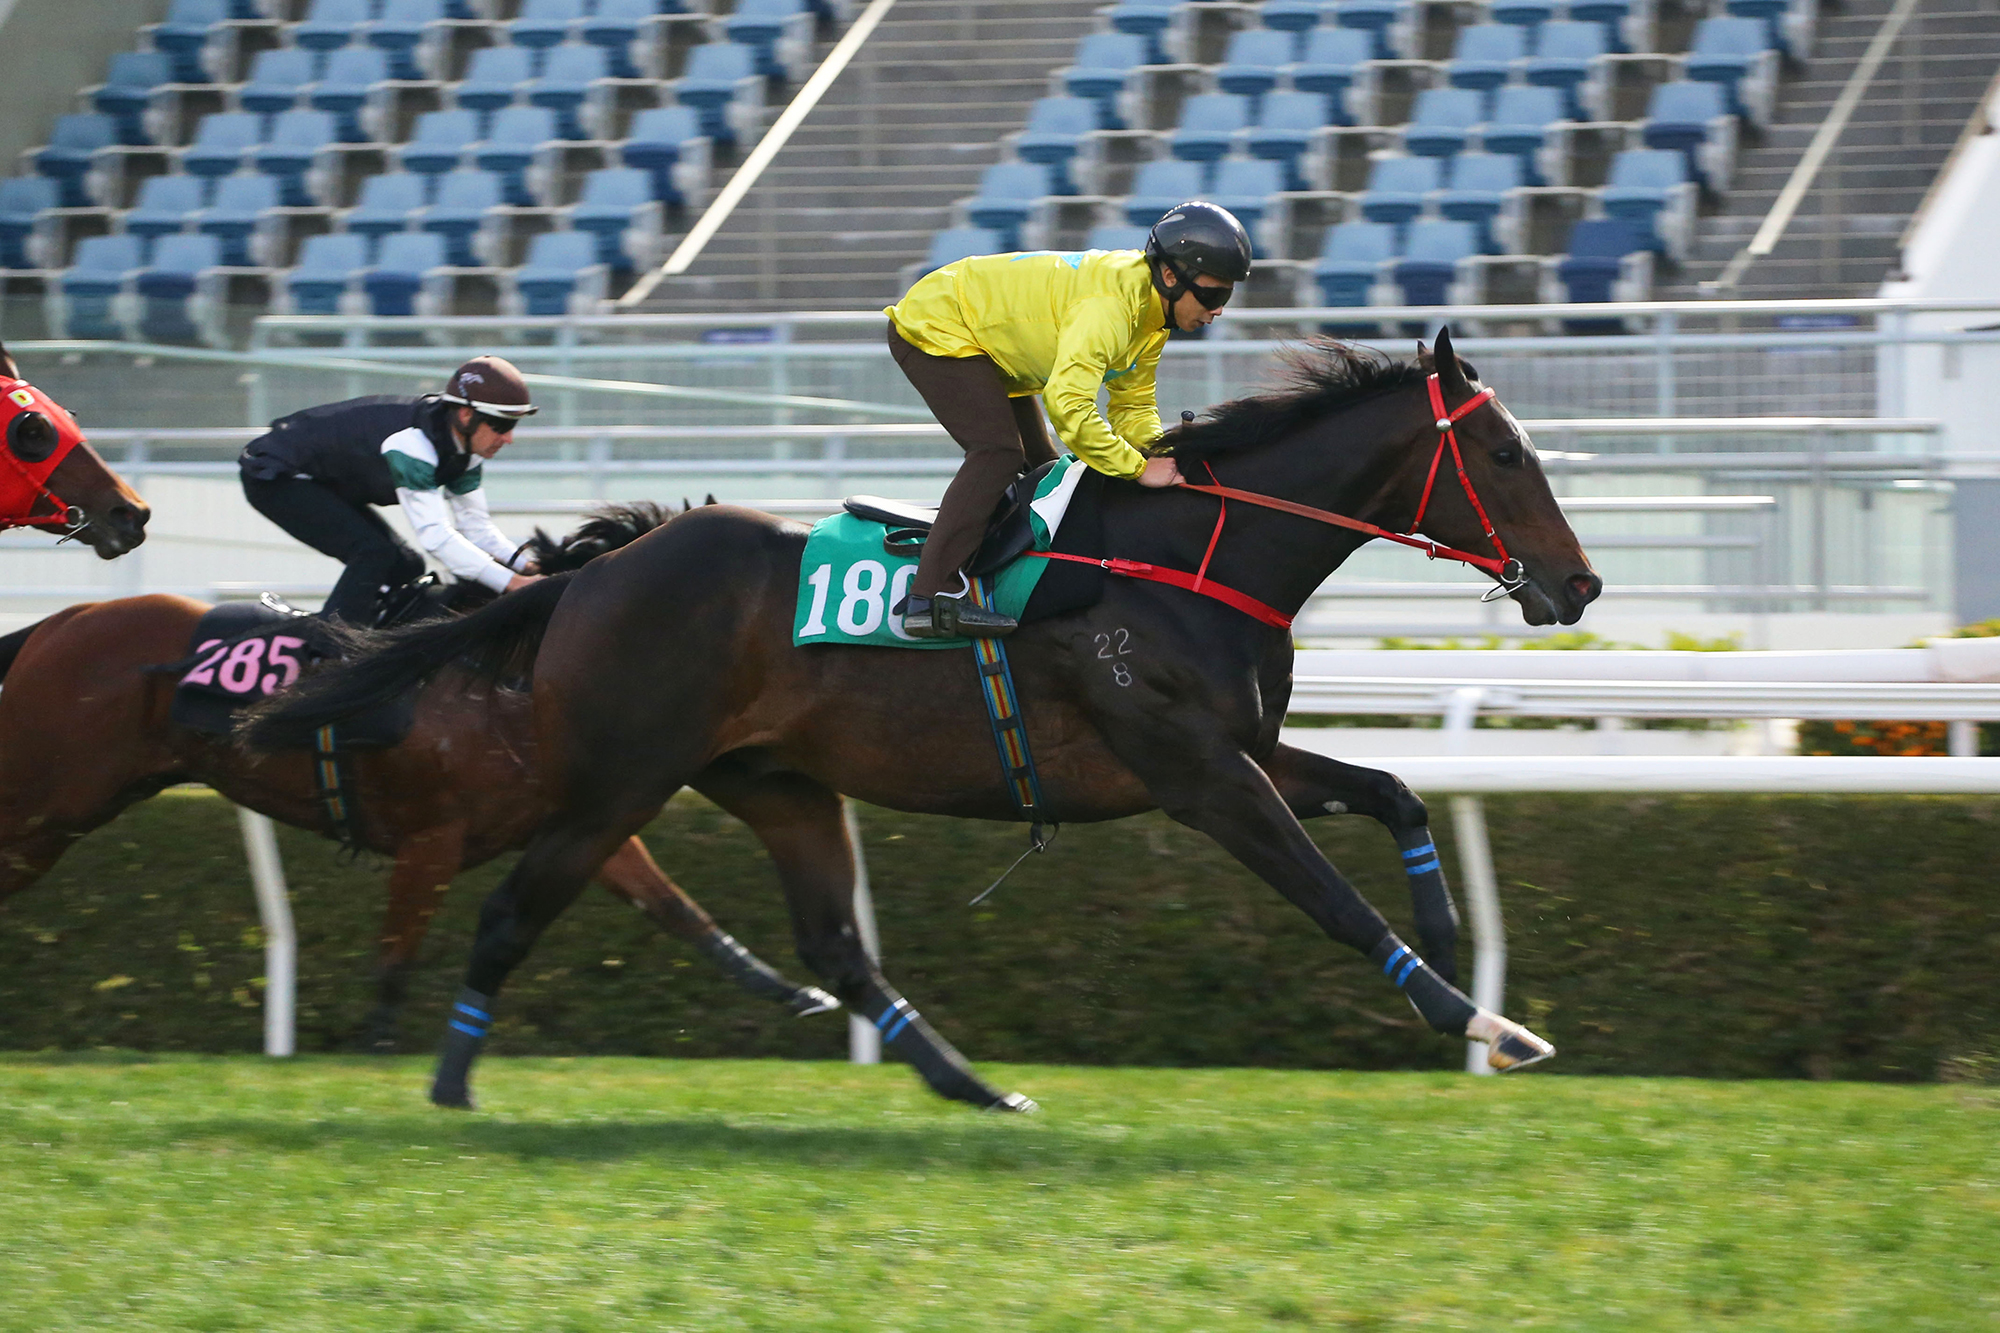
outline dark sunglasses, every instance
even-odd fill
[[[518,424],[516,419],[475,412],[475,424],[484,424],[496,435],[507,435],[512,433]]]
[[[1219,310],[1230,300],[1233,294],[1233,286],[1203,286],[1196,283],[1194,276],[1184,271],[1176,264],[1172,268],[1181,286],[1194,297],[1200,305],[1209,310]]]

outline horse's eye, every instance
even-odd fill
[[[1515,448],[1509,447],[1495,451],[1492,457],[1495,464],[1506,469],[1520,465],[1522,457],[1521,452]]]

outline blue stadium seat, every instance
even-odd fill
[[[175,83],[198,83],[218,81],[225,71],[212,65],[211,44],[222,45],[228,30],[223,27],[229,17],[227,0],[173,0],[164,21],[151,27],[149,33],[153,48],[170,59]]]
[[[1197,162],[1212,162],[1226,156],[1234,145],[1237,136],[1251,124],[1251,108],[1249,98],[1228,93],[1194,95],[1184,102],[1179,126],[1170,139],[1170,151],[1174,157]]]
[[[538,203],[540,191],[533,182],[531,170],[539,158],[558,142],[555,113],[545,107],[517,106],[504,109],[495,115],[487,139],[472,146],[472,160],[479,168],[496,173],[501,179],[506,202],[528,207]]]
[[[718,143],[734,144],[740,128],[747,133],[760,108],[763,83],[756,70],[756,54],[751,48],[730,42],[710,42],[691,50],[683,76],[673,84],[675,101],[698,111],[705,134]]]
[[[330,315],[341,314],[357,275],[369,265],[369,243],[366,237],[344,231],[307,237],[296,265],[281,284],[295,313]]]
[[[545,49],[562,43],[567,39],[573,26],[586,15],[584,0],[522,0],[517,17],[507,25],[509,39],[515,47]]]
[[[1400,227],[1409,223],[1422,212],[1428,196],[1442,187],[1441,163],[1438,158],[1413,156],[1380,156],[1372,163],[1366,189],[1357,197],[1357,207],[1366,220],[1386,223]]]
[[[246,82],[235,91],[235,104],[242,110],[271,116],[292,109],[297,105],[305,85],[313,82],[317,73],[315,53],[300,47],[282,47],[260,51],[254,56]]]
[[[1385,223],[1359,220],[1344,222],[1328,229],[1320,255],[1311,272],[1326,306],[1360,307],[1369,305],[1386,266],[1397,254],[1395,227]]]
[[[86,207],[91,201],[86,181],[93,168],[96,152],[117,142],[117,126],[110,116],[98,112],[65,114],[57,117],[51,131],[49,142],[36,153],[34,160],[37,173],[56,182],[61,207]]]
[[[1712,189],[1720,190],[1726,183],[1734,139],[1734,123],[1728,112],[1724,90],[1717,84],[1677,81],[1656,85],[1651,95],[1646,119],[1642,125],[1642,140],[1646,147],[1681,151],[1691,172],[1707,182]]]
[[[1329,123],[1328,97],[1324,94],[1300,91],[1276,91],[1265,96],[1256,124],[1243,134],[1244,147],[1254,157],[1280,163],[1285,171],[1285,190],[1303,190],[1313,187],[1304,164],[1314,153],[1323,127]]]
[[[1641,5],[1635,0],[1568,0],[1567,15],[1571,20],[1593,22],[1604,29],[1608,50],[1617,54],[1636,49],[1634,42],[1643,38],[1644,26],[1643,21],[1635,23],[1641,11]],[[1646,12],[1650,12],[1650,6],[1645,6]]]
[[[1145,63],[1165,63],[1168,59],[1164,38],[1173,21],[1174,11],[1182,0],[1124,0],[1111,8],[1107,17],[1114,32],[1135,37],[1145,42]]]
[[[1607,47],[1601,25],[1576,21],[1552,21],[1541,26],[1537,33],[1535,51],[1521,66],[1525,81],[1531,85],[1557,88],[1565,94],[1567,112],[1577,119],[1598,119],[1607,108],[1604,98],[1607,80],[1603,71]]]
[[[34,239],[38,216],[43,210],[57,206],[58,194],[56,183],[47,177],[24,176],[0,180],[0,268],[27,269],[41,267]]]
[[[1448,157],[1464,149],[1475,128],[1487,119],[1485,94],[1468,88],[1433,87],[1419,93],[1414,104],[1410,122],[1405,132],[1403,147],[1411,154],[1428,157]]]
[[[1058,72],[1067,91],[1072,95],[1088,98],[1098,105],[1100,128],[1121,130],[1126,128],[1125,108],[1121,105],[1137,71],[1147,63],[1146,40],[1129,32],[1099,32],[1086,35],[1079,43],[1071,65]]]
[[[804,0],[738,0],[733,12],[722,24],[730,41],[747,45],[755,51],[758,72],[767,76],[787,78],[810,56],[813,25],[812,16]]]
[[[1293,34],[1269,28],[1239,30],[1231,37],[1223,62],[1214,75],[1216,86],[1223,92],[1260,98],[1276,85],[1284,68],[1296,62],[1298,41]]]
[[[332,112],[297,108],[277,115],[265,141],[251,153],[257,171],[275,178],[279,183],[281,200],[286,206],[301,207],[319,203],[326,187],[325,172],[320,163],[325,151],[338,141],[337,124]]]
[[[491,113],[514,103],[527,81],[534,76],[535,53],[524,46],[491,46],[474,51],[465,71],[464,79],[450,88],[452,105],[482,113],[482,121],[489,119]]]
[[[1013,148],[1017,158],[1054,168],[1056,192],[1069,196],[1080,192],[1073,170],[1073,163],[1091,135],[1097,128],[1097,108],[1090,100],[1078,97],[1041,97],[1031,108],[1025,130],[1014,139]]]
[[[549,49],[542,74],[523,85],[522,94],[530,105],[548,108],[556,113],[559,137],[573,140],[592,139],[596,128],[601,124],[605,82],[609,77],[609,59],[601,47],[567,44]]]
[[[1762,20],[1767,26],[1769,43],[1797,62],[1805,60],[1810,54],[1816,26],[1817,0],[1726,0],[1725,9],[1730,16]]]
[[[278,184],[274,178],[255,173],[241,173],[216,180],[210,204],[195,216],[196,232],[216,237],[221,243],[224,265],[250,266],[269,262],[271,246],[258,242],[260,237],[278,231],[278,220],[270,212],[280,206]]]
[[[111,116],[117,128],[118,143],[137,145],[151,142],[145,114],[150,106],[154,88],[172,81],[172,62],[165,53],[157,51],[118,52],[111,57],[106,82],[90,91],[91,105],[99,112]]]
[[[1682,70],[1685,79],[1718,84],[1724,88],[1732,112],[1761,124],[1768,120],[1771,91],[1775,77],[1775,56],[1766,24],[1758,19],[1722,15],[1703,19],[1697,26]]]
[[[363,29],[364,41],[387,54],[392,79],[417,80],[426,77],[426,67],[436,67],[436,55],[443,38],[443,29],[438,26],[445,17],[443,0],[383,0],[381,15]]]
[[[143,182],[134,205],[123,217],[121,230],[149,241],[158,237],[188,230],[194,214],[206,204],[204,184],[201,178],[180,174],[147,177]]]
[[[468,110],[452,109],[424,113],[419,116],[410,142],[392,151],[392,156],[401,169],[425,175],[439,175],[460,165],[467,151],[480,137],[479,114]]]
[[[351,44],[327,55],[321,78],[307,90],[308,105],[335,114],[340,139],[345,142],[367,142],[375,137],[364,124],[362,114],[374,95],[375,88],[389,79],[386,53],[372,47]]]
[[[559,316],[589,312],[603,297],[606,279],[605,267],[596,262],[594,238],[574,231],[555,231],[537,235],[531,242],[526,264],[514,273],[511,285],[514,306],[520,313],[532,316]]]
[[[1372,40],[1367,33],[1352,28],[1322,27],[1307,33],[1299,61],[1288,70],[1291,87],[1297,90],[1322,93],[1329,96],[1335,123],[1356,124],[1355,110],[1348,98],[1349,90],[1372,56]]]
[[[218,341],[213,321],[220,294],[214,270],[222,264],[222,244],[217,237],[199,234],[173,234],[162,237],[153,245],[148,264],[130,276],[136,305],[135,331],[146,339],[162,342]]]
[[[1453,87],[1489,91],[1509,81],[1516,63],[1527,55],[1527,43],[1524,29],[1503,23],[1482,23],[1460,28],[1453,57],[1446,65],[1448,81]]]
[[[428,288],[435,290],[440,276],[435,271],[447,265],[445,238],[435,234],[403,232],[385,237],[377,252],[373,264],[359,274],[359,284],[371,315],[393,317],[435,313],[436,301],[422,303],[433,308],[419,310],[420,296]]]
[[[428,203],[428,180],[447,179],[457,171],[433,179],[406,170],[370,176],[364,180],[356,204],[341,217],[341,229],[368,238],[371,245],[385,235],[411,229],[417,213]]]
[[[1103,224],[1091,228],[1086,240],[1086,250],[1145,250],[1150,229],[1126,224]]]
[[[375,6],[369,0],[312,0],[303,20],[293,25],[289,32],[292,44],[307,50],[321,53],[344,47],[352,43],[360,30],[373,16]]]
[[[145,263],[144,241],[130,233],[88,237],[79,242],[70,267],[60,274],[49,306],[50,322],[59,337],[118,339],[125,335],[117,316],[118,298],[123,294],[128,278]]]
[[[1566,256],[1555,265],[1555,273],[1562,287],[1561,298],[1577,303],[1645,299],[1647,291],[1635,290],[1637,273],[1649,273],[1650,253],[1642,236],[1628,221],[1615,218],[1578,221],[1571,230]],[[1566,322],[1573,332],[1615,331],[1621,324],[1605,330],[1595,321],[1583,324]]]
[[[661,205],[652,197],[648,173],[634,168],[610,167],[592,171],[586,175],[580,200],[567,210],[569,228],[591,235],[597,242],[597,259],[615,272],[650,267],[656,260],[663,228]]]
[[[195,176],[212,177],[232,174],[243,166],[246,154],[263,140],[263,117],[251,112],[218,112],[201,117],[192,143],[181,153],[181,170]]]
[[[1335,12],[1337,25],[1366,32],[1372,40],[1374,58],[1384,59],[1410,55],[1414,33],[1413,0],[1342,0]]]
[[[1392,265],[1391,274],[1401,288],[1403,304],[1414,306],[1451,304],[1451,288],[1460,277],[1465,262],[1479,253],[1476,230],[1472,223],[1450,220],[1425,220],[1412,223],[1400,258]]]
[[[1486,253],[1503,252],[1495,224],[1509,208],[1511,193],[1524,185],[1524,173],[1519,159],[1511,155],[1468,151],[1451,159],[1447,187],[1432,198],[1437,211],[1444,219],[1469,222],[1478,229],[1480,250]]]
[[[1286,188],[1280,163],[1258,159],[1230,158],[1217,164],[1208,198],[1237,216],[1246,228],[1255,231],[1272,205],[1271,197]]]
[[[1488,152],[1510,154],[1520,160],[1527,184],[1548,184],[1552,177],[1554,150],[1552,131],[1564,120],[1561,91],[1552,88],[1510,85],[1497,91],[1490,117],[1479,133],[1481,145]]]
[[[989,228],[1000,234],[1005,251],[1021,249],[1021,230],[1034,211],[1038,201],[1053,194],[1052,169],[1038,163],[1004,162],[988,167],[982,176],[978,193],[962,203],[963,214],[971,225]]]
[[[598,0],[595,11],[578,26],[583,41],[606,50],[613,78],[657,77],[657,62],[649,57],[654,47],[651,19],[659,12],[658,0]]]
[[[1532,29],[1553,18],[1557,6],[1554,0],[1491,0],[1487,11],[1490,21]]]
[[[974,256],[1003,253],[1000,235],[991,229],[978,227],[954,227],[934,233],[929,250],[913,276],[920,277],[962,259]]]
[[[1189,200],[1204,197],[1207,186],[1204,164],[1180,159],[1160,159],[1143,163],[1135,174],[1129,194],[1124,202],[1124,214],[1128,224],[1149,228],[1174,207]]]
[[[1605,215],[1629,221],[1646,236],[1648,245],[1657,252],[1684,253],[1693,216],[1693,189],[1683,154],[1672,150],[1639,148],[1621,151],[1613,158],[1607,183],[1597,194]]]
[[[1294,33],[1302,33],[1332,21],[1337,7],[1337,0],[1266,0],[1258,12],[1264,27]]]
[[[460,169],[438,178],[434,204],[415,213],[417,228],[442,237],[448,264],[470,268],[498,255],[498,237],[505,225],[504,215],[494,212],[505,204],[503,181],[496,173],[475,169]]]
[[[621,163],[653,173],[653,196],[672,206],[688,205],[691,194],[705,184],[709,145],[693,110],[683,106],[649,108],[635,116],[628,129],[628,137],[618,150]]]

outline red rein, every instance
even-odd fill
[[[1212,484],[1184,483],[1186,489],[1216,495],[1223,503],[1200,567],[1194,574],[1121,558],[1094,558],[1058,552],[1027,552],[1041,558],[1096,565],[1117,575],[1179,587],[1222,602],[1274,628],[1290,629],[1294,618],[1242,592],[1207,579],[1206,573],[1226,521],[1228,500],[1232,499],[1378,537],[1422,550],[1431,558],[1457,560],[1486,572],[1505,582],[1519,577],[1519,563],[1509,557],[1465,470],[1454,425],[1495,396],[1487,387],[1453,411],[1447,412],[1438,375],[1434,373],[1426,381],[1440,436],[1416,514],[1407,532],[1397,533],[1367,522],[1314,507],[1221,485],[1206,463]],[[1452,548],[1414,535],[1429,505],[1440,466],[1448,445],[1461,486],[1499,557],[1487,557]]]

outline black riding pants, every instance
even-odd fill
[[[241,482],[250,505],[284,531],[346,566],[325,604],[325,613],[362,627],[373,624],[384,590],[411,582],[425,571],[424,559],[401,540],[372,506],[352,504],[318,482],[296,478],[262,480],[245,476]]]

